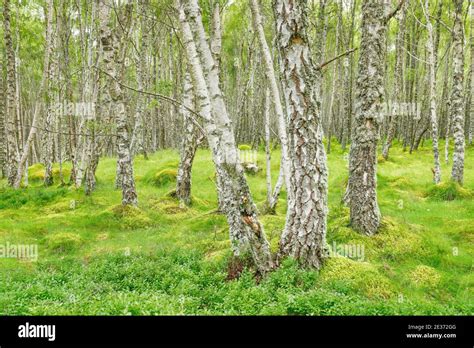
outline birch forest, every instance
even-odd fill
[[[465,315],[474,313],[472,263],[474,256],[474,73],[473,4],[468,0],[0,0],[0,314],[5,315],[152,315],[167,314],[270,315]]]

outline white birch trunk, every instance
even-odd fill
[[[138,202],[133,172],[133,165],[130,148],[129,134],[127,124],[127,117],[122,87],[117,79],[121,78],[122,74],[119,71],[122,57],[120,57],[118,46],[118,41],[110,27],[111,23],[110,18],[112,3],[106,0],[99,0],[100,41],[102,46],[102,57],[104,69],[107,73],[106,92],[108,102],[111,110],[115,115],[117,134],[117,150],[118,156],[117,167],[118,177],[120,177],[120,186],[122,190],[122,205],[136,205]]]
[[[250,0],[250,5],[252,13],[253,23],[254,28],[257,33],[262,52],[263,60],[265,67],[266,76],[269,82],[273,105],[277,118],[278,129],[281,146],[281,165],[283,169],[287,192],[288,199],[290,199],[292,194],[290,187],[290,162],[288,150],[288,137],[286,119],[283,108],[279,91],[277,78],[275,73],[273,61],[270,50],[266,41],[262,18],[260,11],[260,6],[257,0]]]
[[[463,22],[462,18],[463,14],[463,0],[454,0],[455,8],[455,16],[453,32],[453,84],[451,98],[450,112],[453,125],[454,144],[453,161],[453,165],[451,175],[452,180],[462,185],[464,173],[464,155],[465,141],[464,128],[463,91],[464,65],[464,39]]]
[[[39,103],[35,103],[33,113],[33,118],[30,130],[19,161],[15,173],[10,172],[10,175],[14,177],[14,181],[13,186],[19,189],[24,172],[27,171],[26,165],[30,148],[32,145],[35,138],[40,117],[39,116]],[[46,25],[46,40],[43,64],[43,73],[38,93],[41,98],[44,93],[47,80],[50,59],[52,46],[51,39],[52,41],[52,30],[53,8],[53,0],[48,0],[46,4],[47,8]]]
[[[325,253],[327,209],[327,183],[328,173],[325,152],[322,139],[321,111],[318,107],[317,96],[320,90],[315,67],[313,63],[306,31],[307,25],[307,2],[300,0],[276,0],[274,6],[278,46],[280,50],[284,92],[288,103],[287,107],[289,122],[289,144],[291,179],[290,189],[292,198],[289,202],[285,228],[281,237],[279,259],[286,256],[291,256],[297,259],[302,266],[319,269],[322,265]]]
[[[433,153],[434,157],[433,180],[436,185],[441,182],[441,175],[439,155],[438,138],[438,123],[436,111],[437,111],[436,94],[436,64],[433,27],[429,15],[429,0],[425,0],[425,5],[423,10],[427,24],[428,37],[427,46],[429,77],[429,110],[431,126],[431,132]]]
[[[16,140],[17,133],[16,128],[16,90],[15,67],[15,60],[12,37],[11,26],[11,17],[10,0],[5,0],[4,3],[3,15],[4,25],[4,35],[6,55],[6,68],[7,72],[6,79],[6,105],[7,103],[5,120],[6,126],[7,154],[8,176],[8,186],[15,186],[15,177],[18,167],[18,148]]]
[[[257,216],[257,211],[252,199],[239,158],[231,125],[219,86],[219,79],[203,27],[199,6],[196,0],[187,1],[185,6],[178,0],[177,3],[179,8],[181,29],[184,43],[195,87],[195,92],[200,104],[200,111],[204,121],[204,127],[213,156],[222,190],[219,199],[225,208],[234,257],[243,257],[249,252],[258,271],[263,274],[269,271],[273,266],[269,245]],[[192,27],[196,38],[193,39]],[[206,80],[204,70],[207,76],[207,84]]]

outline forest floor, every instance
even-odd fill
[[[340,203],[347,179],[347,155],[334,142],[328,158],[330,170],[328,236],[329,246],[358,245],[364,257],[330,257],[320,272],[299,269],[294,261],[288,260],[257,284],[252,273],[245,270],[237,280],[226,280],[230,248],[225,216],[215,214],[216,200],[213,165],[208,150],[198,150],[193,171],[193,206],[184,210],[168,194],[174,187],[173,174],[177,168],[179,156],[176,150],[159,151],[146,160],[139,156],[134,162],[139,200],[139,209],[121,209],[121,192],[114,189],[115,159],[103,158],[98,169],[98,189],[89,197],[67,186],[42,187],[42,168],[38,164],[30,168],[30,188],[16,191],[6,188],[5,180],[0,181],[0,245],[38,244],[38,260],[0,258],[0,315],[139,315],[184,314],[248,315],[259,314],[345,315],[424,314],[474,314],[473,271],[474,241],[474,146],[466,149],[465,190],[457,191],[450,186],[432,189],[432,154],[429,142],[411,155],[395,145],[388,161],[378,161],[378,198],[384,219],[382,230],[374,237],[361,236],[348,227],[348,212]],[[276,214],[260,216],[271,246],[276,250],[285,219],[285,197],[283,192]],[[266,195],[264,152],[259,152],[259,163],[263,170],[248,178],[257,205],[261,207]],[[279,153],[275,152],[272,159],[273,181],[278,177]],[[451,165],[442,164],[443,181],[449,178]],[[457,194],[454,200],[446,201],[443,196]]]

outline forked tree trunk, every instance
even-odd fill
[[[277,117],[277,121],[280,141],[281,145],[281,165],[283,169],[286,186],[287,186],[288,198],[291,198],[290,181],[290,162],[288,150],[288,140],[286,120],[278,86],[278,81],[274,69],[273,61],[269,47],[266,40],[260,10],[260,6],[258,0],[250,0],[250,5],[252,13],[253,24],[254,28],[257,33],[262,53],[266,76],[268,80],[274,109]]]
[[[464,172],[464,151],[465,145],[464,126],[463,93],[464,63],[464,54],[463,47],[464,35],[462,18],[463,4],[463,0],[454,0],[455,6],[455,16],[453,32],[453,84],[451,98],[450,112],[453,125],[454,145],[453,160],[453,164],[451,176],[452,180],[462,185]]]
[[[286,223],[280,242],[279,260],[287,255],[296,258],[302,266],[320,269],[325,255],[327,208],[327,179],[328,175],[325,152],[322,139],[321,112],[316,102],[318,90],[315,65],[313,64],[307,32],[308,20],[308,10],[306,1],[300,0],[276,0],[274,4],[276,23],[277,43],[281,56],[281,67],[283,79],[283,89],[288,102],[290,171],[291,183],[290,189],[292,198],[288,203]]]
[[[76,167],[75,180],[75,188],[80,188],[85,180],[85,192],[89,195],[92,191],[95,184],[95,179],[90,176],[90,167],[94,150],[95,134],[95,114],[81,114],[79,131],[85,133],[79,137],[79,142]],[[83,89],[81,97],[84,105],[95,104],[97,90],[94,78],[95,72],[93,68],[94,60],[94,54],[93,45],[94,37],[91,35],[87,36],[86,32],[88,28],[92,32],[96,29],[97,7],[97,2],[93,1],[91,8],[91,17],[89,27],[84,26],[81,33],[82,43],[87,49],[83,54],[84,63],[82,68],[83,80],[82,78]]]
[[[220,200],[225,209],[234,256],[241,257],[250,254],[258,271],[263,274],[272,269],[273,263],[268,242],[257,216],[257,210],[252,198],[240,161],[231,124],[219,85],[219,79],[216,66],[213,60],[202,22],[200,10],[197,0],[186,1],[184,7],[179,0],[177,4],[179,8],[181,29],[185,48],[193,79],[197,99],[200,103],[200,113],[203,118],[205,130],[216,167],[221,187]]]

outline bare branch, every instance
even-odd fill
[[[199,113],[183,104],[175,99],[161,94],[147,91],[140,90],[136,88],[127,85],[118,80],[114,77],[98,67],[94,67],[116,81],[120,85],[123,87],[136,92],[147,95],[156,97],[163,100],[167,101],[173,104],[184,108],[191,113],[201,118],[203,117]],[[204,136],[206,134],[204,130],[198,122],[194,117],[190,116],[191,119],[200,131]]]
[[[400,1],[396,8],[390,13],[385,17],[385,23],[387,23],[392,17],[396,15],[396,13],[400,10],[402,6],[405,1],[406,0],[400,0]]]
[[[349,50],[338,55],[339,56],[334,57],[331,59],[321,64],[317,67],[317,69],[321,69],[328,65],[329,64],[336,60],[352,53],[359,49],[357,47]]]

